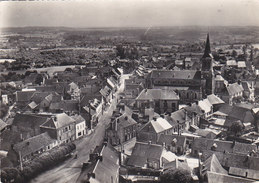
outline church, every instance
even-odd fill
[[[206,96],[214,93],[214,83],[213,62],[213,58],[210,47],[210,43],[209,34],[207,34],[207,38],[204,53],[200,61],[201,66],[199,70],[154,70],[148,75],[147,80],[147,84],[148,88],[164,89],[169,90],[175,91],[179,95],[180,99],[180,103],[188,103],[200,100],[203,98],[206,98]]]

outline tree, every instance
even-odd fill
[[[232,51],[232,55],[234,58],[238,55],[237,54],[236,50],[234,50]]]
[[[191,172],[187,170],[178,168],[179,169],[170,169],[165,171],[160,177],[160,182],[163,183],[191,183],[192,181]]]
[[[43,81],[43,76],[40,74],[39,73],[36,77],[35,82],[36,84],[41,85]]]
[[[122,45],[117,45],[116,47],[116,51],[118,57],[119,55],[120,59],[124,59],[125,57],[125,50]]]
[[[4,118],[2,117],[6,116],[7,113],[9,108],[8,106],[2,103],[0,103],[0,118]]]
[[[235,135],[236,136],[242,132],[244,127],[244,126],[240,120],[233,122],[230,127],[230,131],[234,133]]]

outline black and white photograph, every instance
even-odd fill
[[[66,0],[2,0],[0,6],[0,183],[254,183],[259,182],[259,0]]]

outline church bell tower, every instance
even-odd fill
[[[206,96],[214,93],[214,80],[213,63],[213,57],[211,52],[210,43],[209,34],[207,34],[207,36],[205,48],[204,53],[201,59],[201,72],[202,76],[203,90],[203,97],[207,97]]]

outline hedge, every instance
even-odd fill
[[[59,163],[63,162],[65,160],[69,157],[68,155],[74,150],[76,149],[76,145],[73,143],[68,143],[70,144],[65,144],[58,147],[54,148],[49,151],[45,152],[32,160],[24,163],[23,166],[23,171],[18,168],[4,168],[1,172],[1,178],[3,183],[13,182],[18,183],[27,182],[31,179],[38,175],[42,172],[47,170],[52,167],[53,167]]]

